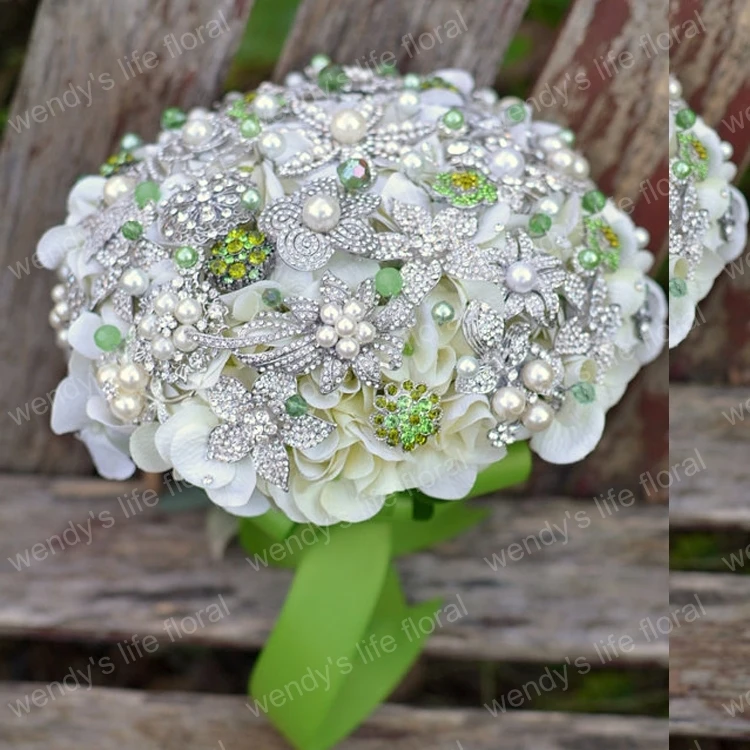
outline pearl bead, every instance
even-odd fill
[[[105,183],[103,190],[103,196],[105,204],[110,205],[114,203],[121,197],[133,191],[137,182],[134,178],[121,175],[117,175],[108,179]]]
[[[51,297],[54,303],[61,302],[66,300],[67,296],[66,287],[62,284],[56,284],[51,291]]]
[[[280,106],[277,98],[267,94],[259,94],[254,100],[252,104],[252,109],[259,118],[266,120],[270,120],[277,116]]]
[[[574,160],[572,168],[573,174],[577,177],[583,178],[588,176],[590,171],[590,166],[588,161],[584,156],[577,155]]]
[[[354,319],[344,314],[336,323],[335,326],[336,333],[340,336],[346,337],[351,336],[354,334],[357,325]]]
[[[106,364],[97,369],[96,374],[96,380],[99,386],[103,386],[108,383],[113,382],[118,377],[119,371],[117,366],[113,364]]]
[[[475,357],[466,355],[462,357],[457,361],[456,368],[457,373],[462,376],[467,377],[473,376],[477,372],[479,365],[477,360]]]
[[[553,135],[549,135],[542,138],[539,143],[540,147],[545,151],[549,152],[557,150],[564,148],[564,144],[562,140],[557,136]]]
[[[53,310],[60,320],[67,320],[70,314],[70,309],[69,304],[65,301],[61,301],[54,305]]]
[[[151,348],[152,355],[157,359],[164,361],[171,359],[175,353],[175,348],[170,338],[164,337],[158,337],[152,341]]]
[[[196,300],[192,298],[186,298],[179,301],[174,311],[175,318],[181,323],[188,324],[192,324],[197,322],[202,318],[203,312],[202,305]]]
[[[574,162],[575,156],[569,149],[562,149],[552,152],[548,155],[547,160],[548,164],[551,166],[564,171],[570,169]]]
[[[337,198],[324,194],[318,194],[310,197],[305,201],[302,213],[302,222],[311,230],[317,232],[326,232],[330,231],[337,226],[341,215],[341,209]]]
[[[316,332],[316,340],[319,346],[326,348],[330,348],[336,344],[338,340],[338,336],[334,328],[330,326],[320,326]]]
[[[524,365],[521,373],[524,384],[531,390],[537,392],[544,392],[550,387],[554,380],[554,372],[551,366],[546,362],[542,360],[533,360]]]
[[[422,157],[412,151],[405,153],[401,160],[401,163],[406,172],[415,173],[422,169],[424,164]]]
[[[732,144],[726,141],[721,142],[721,148],[722,154],[726,160],[730,160],[733,155],[733,148]]]
[[[56,344],[60,347],[67,347],[69,343],[68,338],[68,329],[61,329],[56,332]]]
[[[522,418],[522,422],[525,427],[532,432],[540,432],[546,430],[551,424],[554,419],[554,413],[551,407],[544,402],[538,401],[527,409]]]
[[[148,314],[138,323],[138,332],[141,337],[147,339],[151,339],[156,335],[158,327],[156,316],[152,314]]]
[[[54,309],[50,311],[48,317],[48,321],[50,326],[55,329],[59,328],[62,324],[63,321],[61,319]]]
[[[137,418],[141,413],[144,407],[144,401],[143,397],[137,394],[122,394],[115,397],[112,401],[110,405],[111,410],[115,416],[124,421],[131,421]]]
[[[179,301],[178,296],[171,292],[164,292],[159,294],[154,301],[154,309],[157,314],[162,315],[171,314],[175,309]]]
[[[342,359],[348,360],[353,359],[359,354],[360,346],[356,340],[352,338],[343,338],[338,341],[336,345],[336,354]]]
[[[143,368],[138,363],[129,363],[122,366],[117,373],[117,383],[123,390],[132,392],[144,389],[148,384],[149,380],[149,376]]]
[[[213,128],[211,124],[205,120],[196,118],[191,120],[183,127],[182,136],[182,140],[186,145],[195,147],[200,146],[210,140],[213,134]]]
[[[364,306],[357,299],[350,299],[345,305],[343,309],[343,314],[357,321],[361,320],[365,313]]]
[[[518,417],[523,413],[526,403],[524,394],[517,388],[509,386],[505,386],[496,391],[492,398],[491,403],[492,409],[496,415],[501,420],[512,420]]]
[[[136,268],[128,268],[122,275],[119,283],[121,288],[126,292],[132,296],[141,296],[149,289],[149,277],[142,269]]]
[[[525,261],[517,261],[508,268],[506,275],[506,282],[512,291],[523,294],[530,292],[535,287],[537,280],[537,276],[536,271],[533,266]]]
[[[452,321],[455,316],[455,311],[452,305],[445,301],[438,302],[432,307],[431,312],[432,317],[436,324],[443,325]]]
[[[677,99],[681,97],[682,91],[682,87],[680,83],[676,80],[672,79],[669,84],[669,94],[672,99]]]
[[[638,243],[641,248],[648,246],[650,240],[650,236],[649,231],[642,227],[637,227],[635,230],[635,236]]]
[[[276,159],[284,153],[286,146],[286,140],[280,133],[270,132],[262,136],[258,144],[259,149],[263,155],[270,159]]]
[[[341,308],[337,305],[333,303],[327,303],[321,307],[319,315],[322,322],[329,326],[333,325],[338,321],[342,314]]]
[[[398,109],[401,114],[406,117],[411,117],[419,111],[421,103],[419,95],[414,91],[408,90],[405,91],[398,97],[397,104]]]
[[[189,352],[193,351],[198,347],[198,343],[195,339],[196,329],[190,325],[181,325],[172,333],[172,340],[176,348],[183,352]]]
[[[495,174],[499,176],[507,176],[514,177],[518,176],[524,171],[525,165],[525,161],[521,155],[513,149],[508,148],[504,148],[493,153],[491,159],[491,166]]]
[[[335,114],[332,119],[330,128],[333,138],[340,143],[351,145],[358,142],[364,137],[367,127],[364,117],[356,111],[351,109],[343,109]]]
[[[539,212],[546,214],[550,216],[555,216],[559,212],[560,208],[555,200],[551,198],[542,198],[537,205],[537,208]]]
[[[376,338],[376,329],[369,321],[363,321],[358,323],[355,335],[356,340],[361,344],[371,343]]]

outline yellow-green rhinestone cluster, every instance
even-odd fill
[[[497,202],[498,198],[497,188],[479,171],[471,169],[465,169],[450,172],[440,173],[433,184],[433,189],[437,194],[445,197],[452,205],[463,208],[472,207],[482,204],[492,204]]]
[[[215,243],[209,252],[206,269],[210,278],[218,288],[225,292],[237,290],[265,278],[271,269],[274,248],[263,233],[259,231],[251,224],[245,224],[230,230],[224,238]]]
[[[100,174],[105,177],[111,177],[123,171],[138,160],[128,151],[122,150],[117,153],[110,156],[100,168]]]
[[[407,380],[402,384],[390,383],[376,395],[374,404],[376,412],[370,418],[377,437],[392,447],[400,447],[405,451],[409,452],[426,443],[429,437],[438,433],[443,412],[440,403],[440,398],[437,394],[429,392],[424,384],[417,384]]]
[[[600,217],[595,218],[589,217],[584,220],[585,233],[587,248],[591,255],[595,255],[597,259],[596,266],[602,263],[611,271],[615,271],[619,267],[621,242],[619,236],[612,227]]]
[[[703,180],[707,177],[709,165],[709,154],[707,149],[701,140],[694,134],[690,132],[679,132],[677,135],[679,160],[690,168],[686,173],[693,172],[698,180]]]
[[[420,89],[425,90],[438,89],[458,92],[459,90],[456,86],[445,79],[438,76],[435,76],[423,79],[420,83]]]

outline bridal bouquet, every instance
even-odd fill
[[[517,483],[529,474],[529,448],[551,463],[577,462],[597,447],[609,408],[620,399],[630,379],[661,350],[667,303],[649,276],[648,236],[596,188],[570,131],[532,119],[525,103],[476,88],[467,72],[447,70],[424,76],[333,65],[321,56],[282,85],[266,83],[247,95],[232,93],[213,109],[165,110],[158,140],[150,145],[129,134],[98,175],[79,180],[69,196],[67,222],[46,232],[37,249],[42,262],[57,273],[51,322],[69,358],[69,374],[58,389],[51,423],[56,433],[74,432],[85,442],[101,475],[121,480],[135,471],[168,472],[204,489],[210,500],[241,519],[241,540],[254,552],[292,536],[304,525],[333,526],[329,542],[291,552],[280,564],[298,569],[287,603],[252,678],[251,691],[258,701],[317,665],[345,662],[330,690],[266,709],[270,717],[298,748],[325,749],[343,737],[389,692],[419,652],[422,638],[406,640],[400,626],[405,617],[435,613],[437,602],[407,608],[391,559],[455,535],[480,517],[457,500]],[[392,636],[396,647],[373,664],[355,664],[351,654],[364,635]]]
[[[686,338],[694,324],[697,304],[708,294],[724,266],[737,258],[744,248],[747,238],[748,207],[742,194],[730,184],[738,169],[731,161],[732,146],[721,139],[682,99],[682,87],[673,77],[670,81],[670,139],[669,324],[669,346],[674,347]]]

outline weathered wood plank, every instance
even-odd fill
[[[130,497],[134,485],[110,485],[99,481],[4,478],[0,488],[0,634],[10,636],[120,640],[150,634],[169,644],[164,621],[192,617],[222,596],[230,615],[181,639],[182,643],[261,648],[282,602],[290,579],[289,571],[250,568],[239,549],[232,549],[224,561],[212,561],[207,554],[202,513],[165,514],[157,507],[127,519],[117,499]],[[466,614],[452,623],[442,620],[428,644],[428,654],[466,659],[513,660],[553,663],[581,657],[601,666],[595,644],[612,636],[631,635],[635,649],[620,656],[615,665],[667,664],[666,639],[644,640],[639,634],[639,621],[662,616],[667,597],[667,521],[665,508],[621,507],[610,516],[592,503],[563,500],[507,500],[486,500],[493,514],[483,526],[429,552],[409,556],[401,564],[406,590],[415,601],[442,595],[446,603],[462,603]],[[48,539],[76,522],[85,528],[91,519],[91,543],[84,534],[63,550],[53,541],[55,554],[39,560]],[[505,557],[494,572],[484,559],[495,554]],[[30,551],[29,566],[18,562],[17,555]]]
[[[706,610],[706,614],[693,622],[674,629],[670,637],[670,721],[672,734],[693,737],[750,738],[750,673],[747,668],[750,651],[747,624],[750,613],[750,580],[746,576],[696,573],[672,574],[671,583],[672,610],[678,609],[698,596]],[[730,714],[735,701],[735,716]]]
[[[246,698],[182,693],[146,693],[133,691],[96,689],[71,692],[22,718],[4,716],[0,750],[77,750],[95,747],[99,750],[235,750],[251,747],[257,750],[285,750],[289,747],[263,718],[256,718],[245,706]],[[659,719],[530,712],[505,713],[494,719],[487,711],[461,709],[420,709],[385,705],[350,738],[337,746],[342,750],[413,750],[417,748],[489,750],[502,746],[504,750],[525,750],[529,748],[593,750],[650,750],[667,747],[667,722]],[[7,703],[44,686],[37,684],[6,684],[0,685],[0,703],[8,714]]]
[[[73,441],[49,441],[48,413],[32,413],[17,426],[6,413],[28,408],[35,397],[47,401],[61,374],[63,359],[56,354],[46,322],[52,276],[31,262],[39,236],[48,227],[64,218],[66,192],[79,174],[96,170],[125,131],[137,131],[151,137],[158,129],[160,112],[168,105],[210,104],[220,90],[226,69],[247,20],[253,0],[123,0],[105,3],[94,0],[44,0],[40,5],[28,53],[0,153],[0,203],[7,219],[0,224],[0,318],[14,322],[4,333],[0,346],[3,428],[0,432],[0,468],[15,471],[75,472],[87,470],[91,462]],[[136,50],[139,55],[140,69],[131,61]],[[164,41],[167,34],[175,34],[168,48]],[[212,39],[206,24],[213,20]]]
[[[397,63],[402,71],[428,72],[441,67],[460,67],[471,71],[480,85],[490,85],[494,82],[500,62],[521,21],[530,0],[412,0],[406,3],[399,0],[361,0],[344,4],[333,0],[303,0],[276,69],[276,76],[281,77],[291,70],[300,69],[318,52],[327,53],[339,63],[356,64],[372,69],[382,62]]]
[[[750,409],[747,404],[750,394],[746,389],[673,384],[670,390],[670,433],[672,477],[673,485],[670,491],[670,522],[673,528],[713,528],[750,529],[750,506],[747,501],[750,490]],[[691,459],[706,466],[689,476],[685,469],[685,462]]]

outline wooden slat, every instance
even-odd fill
[[[678,609],[698,596],[706,610],[706,615],[674,629],[670,637],[670,709],[671,731],[674,735],[693,737],[750,738],[750,673],[746,667],[750,658],[750,637],[747,624],[750,617],[750,580],[745,576],[723,574],[682,573],[671,575],[672,609]],[[745,711],[736,711],[733,718],[727,708],[732,700]]]
[[[164,620],[194,615],[222,596],[231,614],[179,641],[260,649],[282,603],[290,578],[289,571],[250,568],[236,548],[221,563],[208,559],[201,513],[159,514],[159,507],[127,520],[115,496],[129,494],[133,486],[98,482],[5,478],[0,487],[0,635],[84,639],[116,639],[151,634],[167,643]],[[640,620],[662,616],[667,597],[667,521],[665,508],[622,508],[606,520],[593,504],[562,499],[486,501],[493,513],[484,525],[433,551],[409,556],[401,564],[406,590],[415,601],[442,595],[446,603],[462,601],[467,614],[437,628],[427,647],[428,654],[444,657],[558,663],[581,656],[601,665],[595,644],[612,636],[631,635],[636,647],[610,665],[667,664],[667,640],[646,641],[638,635]],[[62,531],[72,522],[82,524],[105,511],[102,521],[111,528],[93,522],[92,543],[76,543],[56,555],[17,572],[7,559]],[[554,524],[566,524],[568,532],[567,545],[561,532],[549,546],[527,542],[532,554],[507,547]],[[505,550],[506,567],[493,571],[483,559]]]
[[[750,396],[748,389],[673,384],[670,390],[670,436],[671,450],[670,465],[677,468],[672,470],[673,485],[670,492],[670,523],[673,528],[721,528],[750,530],[750,506],[748,502],[750,486],[750,409],[747,403]],[[690,459],[704,463],[706,468],[687,476],[685,468]],[[734,426],[725,414],[736,420]]]
[[[92,748],[99,750],[238,750],[246,747],[255,750],[288,750],[288,746],[263,718],[256,718],[245,706],[246,698],[179,693],[151,693],[101,689],[74,691],[19,720],[10,714],[6,704],[44,686],[37,684],[0,684],[0,703],[3,709],[3,729],[0,733],[0,750],[78,750]],[[506,750],[566,750],[574,747],[578,750],[650,750],[667,746],[666,720],[528,712],[505,713],[495,719],[485,710],[429,709],[384,706],[350,738],[336,746],[341,750],[412,750],[428,747],[437,750],[496,750],[499,746]]]
[[[41,399],[35,408],[41,412],[60,376],[64,358],[56,353],[46,321],[52,275],[30,263],[40,233],[64,217],[66,193],[78,175],[96,170],[125,131],[138,131],[150,137],[158,130],[160,112],[168,105],[210,104],[219,92],[226,69],[247,20],[253,0],[120,0],[111,3],[94,0],[44,0],[40,5],[27,57],[0,153],[0,204],[7,219],[0,224],[0,318],[13,324],[6,327],[0,346],[3,428],[0,432],[0,468],[15,471],[75,472],[87,470],[90,465],[84,451],[72,441],[50,441],[48,410],[16,425],[6,413],[28,408],[33,398]],[[153,68],[132,76],[118,64],[136,50]],[[175,34],[174,58],[165,45],[166,34]],[[211,27],[212,39],[206,24],[212,20],[219,22]],[[30,123],[28,127],[19,123],[19,117]],[[204,42],[198,42],[199,26]]]
[[[529,0],[369,0],[345,3],[333,0],[303,0],[276,70],[277,77],[304,66],[315,53],[324,52],[340,63],[357,64],[373,69],[381,60],[396,62],[402,71],[428,72],[441,67],[460,67],[471,71],[481,85],[491,85],[495,79],[498,67],[528,5]]]

